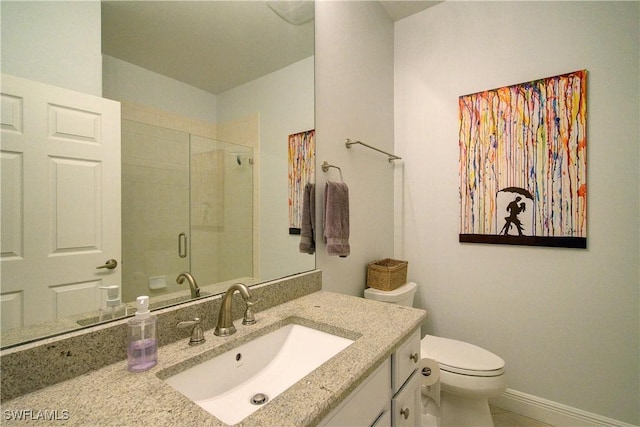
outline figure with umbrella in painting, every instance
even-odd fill
[[[510,214],[508,217],[505,217],[505,224],[502,229],[500,234],[508,235],[512,225],[516,227],[519,236],[523,236],[523,229],[522,224],[518,217],[520,213],[525,211],[527,205],[523,202],[519,203],[522,199],[519,195],[510,203],[509,203],[506,209]]]
[[[515,227],[519,236],[523,236],[526,225],[531,226],[531,218],[526,217],[523,219],[521,214],[527,210],[527,203],[533,203],[533,195],[526,189],[518,187],[508,187],[501,190],[497,193],[498,207],[504,207],[510,216],[504,217],[505,221],[504,225],[498,234],[503,235],[510,235],[511,228]]]

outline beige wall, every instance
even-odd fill
[[[395,24],[396,150],[406,158],[398,220],[403,222],[402,246],[409,263],[409,278],[419,284],[418,302],[431,313],[423,331],[464,340],[492,350],[506,360],[509,388],[552,402],[636,425],[640,422],[640,288],[640,177],[639,42],[640,2],[445,2]],[[458,96],[581,69],[588,70],[588,162],[588,250],[469,244],[459,244],[458,111]]]
[[[68,1],[35,2],[28,1],[0,1],[1,15],[0,31],[2,72],[64,88],[102,97],[101,15],[99,1],[72,2]]]
[[[180,116],[193,118],[205,122],[215,122],[217,113],[216,106],[216,96],[213,94],[138,66],[108,55],[102,55],[103,96],[107,98],[149,106]]]
[[[386,151],[393,151],[393,24],[379,2],[316,1],[316,96],[317,166],[326,161],[341,168],[344,179],[349,187],[350,205],[350,236],[351,256],[341,258],[327,255],[326,246],[321,242],[322,228],[318,226],[317,265],[323,272],[323,289],[362,297],[366,281],[366,265],[369,261],[393,256],[393,177],[395,165],[388,162],[386,156],[360,146],[347,149],[344,143],[347,138],[359,140]],[[319,167],[316,173],[317,191],[317,206],[322,207],[321,199],[326,180],[340,180],[337,170],[332,169],[326,174]],[[321,224],[322,214],[318,212],[317,223]]]
[[[288,135],[314,129],[314,57],[312,56],[272,73],[218,95],[218,120],[221,140],[234,141],[223,134],[225,127],[222,123],[235,123],[239,118],[257,116],[259,141],[255,153],[254,173],[257,177],[256,188],[256,221],[259,237],[255,242],[259,257],[256,272],[260,280],[268,280],[315,268],[315,257],[299,252],[300,236],[289,234],[288,193]],[[254,129],[248,126],[243,129]]]

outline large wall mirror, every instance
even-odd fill
[[[102,97],[121,102],[120,135],[120,184],[121,220],[121,252],[114,257],[117,267],[97,269],[102,275],[88,285],[77,283],[60,284],[52,278],[40,286],[41,306],[28,307],[45,318],[31,319],[24,307],[33,305],[26,299],[28,284],[2,277],[2,348],[96,324],[122,314],[118,300],[131,307],[138,295],[150,295],[153,307],[158,308],[223,292],[230,284],[239,281],[251,285],[315,269],[315,256],[299,252],[300,239],[292,227],[292,188],[302,185],[291,174],[291,153],[306,156],[305,179],[313,180],[315,152],[307,148],[314,129],[314,7],[312,1],[102,1],[99,10]],[[67,20],[75,18],[69,7],[82,7],[83,2],[2,2],[2,47],[42,36],[32,25],[3,25],[9,20],[40,7],[52,8],[46,13],[55,13],[56,4],[64,5],[60,12]],[[189,288],[189,280],[177,280],[182,272],[188,272],[198,284],[198,293]],[[11,55],[3,55],[2,73],[12,74]],[[8,225],[3,201],[2,231],[6,234]],[[304,150],[291,146],[292,141],[304,141]],[[3,264],[9,261],[3,241]],[[38,55],[36,48],[24,55]],[[68,64],[71,70],[84,64]]]

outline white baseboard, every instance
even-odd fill
[[[555,427],[639,427],[627,423],[602,416],[541,398],[511,389],[506,389],[508,390],[499,397],[490,399],[490,404],[524,416],[532,418],[551,425]]]

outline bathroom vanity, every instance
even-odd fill
[[[127,370],[127,361],[123,360],[45,388],[2,402],[4,423],[23,424],[12,411],[31,410],[33,416],[38,410],[42,416],[37,422],[44,424],[59,424],[61,419],[48,421],[47,416],[61,416],[68,424],[145,426],[152,425],[224,425],[221,421],[166,383],[166,378],[291,323],[305,326],[353,340],[351,344],[240,422],[247,425],[286,426],[339,425],[354,420],[360,425],[415,425],[414,417],[419,417],[420,390],[415,367],[419,358],[420,325],[427,314],[422,310],[383,303],[322,291],[317,291],[256,313],[256,325],[245,326],[236,318],[237,333],[228,337],[215,337],[211,328],[205,331],[206,343],[189,347],[187,338],[160,347],[158,352],[159,364],[146,372],[132,373]],[[215,313],[201,313],[211,317]]]
[[[420,355],[420,332],[418,328],[409,337],[390,357],[335,409],[319,424],[323,426],[352,426],[359,425],[381,427],[389,426],[400,427],[419,426],[421,421],[421,394],[419,373],[416,368]]]

